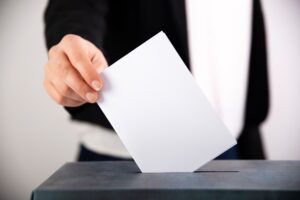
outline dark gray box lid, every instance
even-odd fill
[[[212,161],[194,173],[152,173],[142,174],[134,162],[128,161],[96,162],[68,163],[63,166],[35,190],[33,192],[32,199],[37,200],[62,199],[67,200],[88,199],[92,200],[97,199],[177,199],[197,199],[201,198],[208,199],[300,199],[300,161],[218,161]]]

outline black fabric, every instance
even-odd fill
[[[244,128],[239,138],[238,139],[238,148],[239,156],[241,159],[245,159],[249,160],[251,159],[256,160],[261,159],[265,159],[265,155],[261,138],[261,131],[260,131],[258,126],[252,126],[254,127],[250,127]]]
[[[109,64],[111,64],[126,54],[160,31],[164,31],[189,69],[189,56],[187,41],[187,33],[185,7],[185,0],[83,0],[50,0],[47,7],[44,15],[46,40],[48,49],[59,42],[64,35],[71,33],[79,35],[93,43],[104,52]],[[253,0],[253,25],[248,86],[247,99],[245,111],[245,121],[243,130],[240,138],[238,142],[241,152],[241,158],[255,158],[257,159],[264,158],[264,154],[260,137],[260,132],[259,127],[261,123],[266,117],[268,112],[269,100],[267,76],[267,62],[264,25],[262,12],[259,0]],[[74,108],[65,108],[71,115],[73,120],[78,120],[88,122],[106,127],[112,129],[111,125],[108,121],[99,107],[95,104],[87,104]]]
[[[261,139],[260,124],[266,119],[269,107],[269,91],[268,84],[267,61],[266,38],[263,14],[261,4],[259,0],[254,0],[253,3],[252,36],[252,43],[251,48],[250,61],[247,96],[245,112],[245,118],[244,127],[238,141],[239,146],[240,156],[245,159],[264,159],[265,155]]]
[[[77,161],[78,160],[79,162],[92,161],[129,161],[133,159],[123,159],[118,157],[110,156],[102,154],[99,154],[92,151],[88,149],[82,145],[81,144],[80,148]]]
[[[246,107],[245,122],[245,126],[254,126],[264,121],[267,115],[269,107],[269,96],[268,83],[267,62],[266,39],[264,20],[260,0],[254,0],[253,9],[252,41],[250,57],[249,78],[247,98]],[[259,112],[256,110],[259,109]]]

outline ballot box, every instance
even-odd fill
[[[132,161],[119,161],[68,163],[64,165],[32,192],[32,199],[35,200],[95,200],[136,199],[148,200],[157,199],[161,200],[214,199],[253,199],[257,200],[262,199],[300,199],[300,161],[237,161],[219,160],[210,162],[193,173],[141,173],[136,164]]]

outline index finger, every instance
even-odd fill
[[[70,62],[73,66],[79,73],[88,85],[92,87],[94,90],[98,91],[102,88],[103,83],[100,77],[92,63],[91,58],[91,51],[96,51],[93,49],[91,50],[84,39],[74,35],[72,36],[67,36],[64,39],[62,47],[68,58]]]

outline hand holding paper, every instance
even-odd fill
[[[191,74],[169,41],[164,33],[160,32],[152,38],[109,67],[103,73],[104,85],[98,105],[99,105],[142,172],[192,172],[234,145],[236,141],[218,117],[196,83]]]

